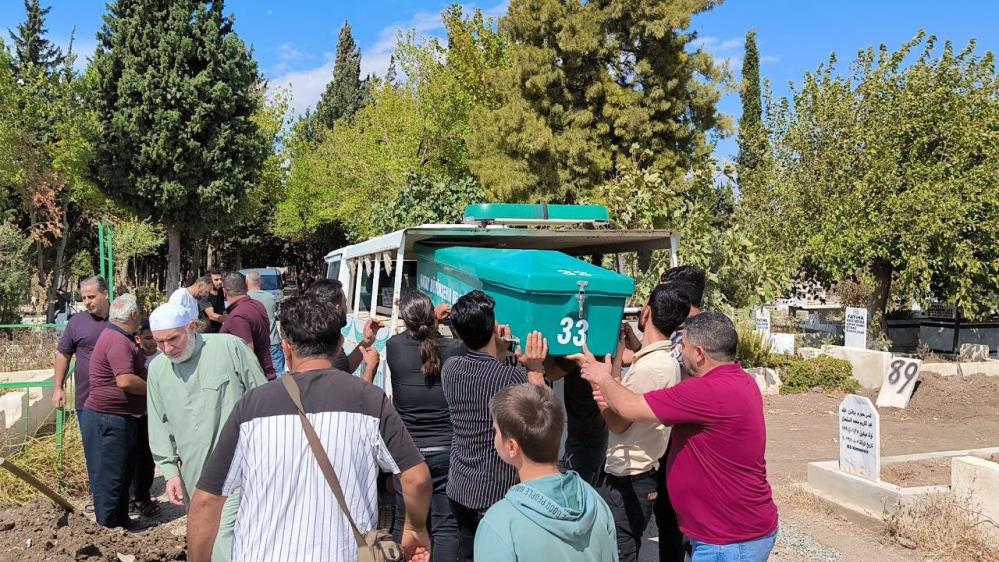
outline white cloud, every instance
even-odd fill
[[[362,50],[361,71],[362,77],[371,74],[383,76],[388,68],[392,54],[394,53],[400,31],[414,30],[418,35],[435,36],[444,29],[440,14],[423,11],[419,11],[407,20],[394,23],[382,29],[374,43]],[[332,75],[335,53],[325,53],[323,65],[308,69],[295,71],[287,71],[289,59],[280,61],[270,73],[278,75],[269,81],[272,91],[278,88],[287,87],[291,93],[291,109],[294,115],[300,114],[317,103]],[[509,0],[504,0],[490,7],[482,8],[483,14],[489,17],[497,17],[505,13]],[[477,7],[473,3],[462,6],[465,13],[470,13]],[[289,44],[288,54],[300,53]]]

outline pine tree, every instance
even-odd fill
[[[321,127],[331,128],[338,119],[351,117],[363,106],[365,98],[365,88],[360,76],[361,53],[352,36],[350,25],[346,21],[340,32],[332,78],[316,106],[314,117]]]
[[[52,44],[45,36],[48,30],[45,26],[45,18],[52,7],[41,8],[38,0],[24,0],[26,15],[26,20],[17,27],[17,33],[8,31],[13,42],[15,73],[23,77],[28,68],[32,66],[43,71],[47,74],[52,74],[64,63],[64,57],[60,48]]]
[[[761,89],[759,68],[760,60],[755,31],[748,31],[745,41],[745,53],[742,70],[742,87],[741,91],[742,113],[740,118],[738,135],[739,151],[737,159],[740,190],[752,201],[759,186],[758,172],[763,160],[766,143],[766,139],[762,121]]]
[[[249,49],[233,30],[233,17],[223,15],[223,0],[118,0],[109,5],[93,60],[93,104],[98,116],[99,143],[95,143],[94,170],[103,191],[116,202],[131,208],[140,218],[148,218],[167,226],[169,249],[167,286],[170,290],[179,284],[181,235],[197,236],[235,211],[257,183],[269,146],[252,118],[261,105],[258,90],[262,80]]]
[[[396,60],[394,54],[390,56],[390,60],[388,68],[385,77],[385,81],[390,85],[394,85],[397,78],[397,73]]]
[[[643,166],[653,166],[673,180],[681,181],[697,163],[709,157],[711,149],[706,136],[721,124],[715,107],[720,95],[717,86],[718,73],[709,54],[687,49],[695,34],[685,31],[693,14],[712,8],[715,2],[706,0],[679,3],[636,0],[604,0],[597,2],[564,2],[560,0],[513,0],[499,27],[509,40],[509,66],[491,71],[487,81],[495,85],[500,99],[498,107],[474,114],[467,139],[470,155],[469,166],[492,197],[508,200],[535,199],[570,202],[590,194],[594,188],[636,166],[635,152],[651,154]]]

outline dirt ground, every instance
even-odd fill
[[[126,560],[156,562],[186,559],[184,538],[173,534],[166,527],[157,527],[141,533],[129,533],[119,529],[106,529],[98,527],[93,520],[81,514],[69,514],[46,500],[37,500],[24,506],[4,509],[0,518],[0,559],[24,561],[61,560],[113,561]]]
[[[799,487],[806,479],[807,464],[812,461],[833,460],[838,457],[837,407],[844,395],[814,392],[800,395],[765,397],[768,435],[767,464],[781,516],[781,535],[771,558],[773,562],[824,561],[863,561],[896,562],[931,559],[919,551],[888,543],[883,538],[883,527],[877,522],[828,505],[803,492]],[[922,377],[906,409],[880,408],[882,456],[951,450],[999,447],[999,377],[944,377],[930,373]],[[946,470],[934,463],[906,463],[900,466],[882,465],[882,478],[909,486],[948,483],[949,463]],[[878,390],[866,390],[861,392],[875,401]]]
[[[782,522],[771,562],[849,562],[856,561],[903,562],[932,559],[916,549],[905,548],[883,538],[883,527],[880,523],[831,506],[802,491],[808,462],[838,458],[837,408],[844,395],[815,392],[799,395],[765,397],[768,433],[767,466]],[[66,515],[45,500],[17,508],[0,508],[0,560],[59,560],[160,561],[184,559],[184,510],[165,504],[162,478],[157,478],[153,491],[161,501],[162,513],[144,522],[152,527],[136,534],[98,528],[90,516]],[[999,446],[999,377],[942,377],[931,374],[923,377],[907,409],[880,409],[882,456],[890,455]],[[884,478],[910,485],[941,479],[942,466],[907,463],[894,467],[885,464]],[[646,541],[639,558],[643,562],[657,561],[656,542]],[[647,535],[654,538],[656,531],[652,524]],[[864,391],[873,401],[877,391]]]

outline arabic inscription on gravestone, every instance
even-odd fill
[[[880,481],[880,420],[878,411],[867,397],[855,395],[848,395],[841,404],[839,410],[839,429],[840,451],[839,462],[840,470],[875,482]]]

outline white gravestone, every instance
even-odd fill
[[[867,335],[867,309],[861,308],[847,307],[845,317],[845,347],[866,349]]]
[[[876,401],[878,407],[888,407],[905,408],[913,392],[917,382],[921,366],[921,360],[894,356],[887,366],[882,385]]]
[[[791,355],[795,354],[795,339],[794,334],[780,333],[771,333],[772,346],[771,351],[775,353]]]
[[[868,398],[856,395],[848,395],[841,404],[839,410],[839,430],[840,447],[839,466],[841,471],[876,482],[880,481],[880,424],[879,413]]]
[[[755,311],[755,318],[756,330],[764,335],[764,337],[769,337],[771,329],[771,316],[769,310],[762,308]]]

